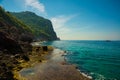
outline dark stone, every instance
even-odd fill
[[[33,40],[33,36],[29,34],[22,34],[20,38],[20,40],[24,42],[29,42],[30,44]]]
[[[39,60],[39,62],[42,62],[42,60]]]
[[[6,80],[14,80],[13,77],[13,73],[11,71],[7,71],[9,72],[6,72]]]
[[[37,47],[36,52],[39,52],[40,48],[41,47]]]
[[[77,66],[74,68],[79,69]]]
[[[21,70],[22,68],[24,68],[19,66],[18,69]]]
[[[25,55],[22,56],[22,57],[25,61],[29,61],[29,57]]]
[[[11,70],[13,69],[13,66],[8,66],[8,69]]]
[[[19,64],[19,62],[17,61],[13,61],[13,64]]]
[[[43,51],[48,51],[48,47],[46,46],[41,47],[43,48]]]
[[[6,64],[4,63],[2,63],[1,66],[6,67]]]
[[[4,34],[6,33],[0,32],[0,48],[5,49],[10,53],[14,54],[18,53],[22,53],[23,52],[20,46],[15,40],[9,38]]]

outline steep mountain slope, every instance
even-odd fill
[[[18,57],[19,58],[23,59],[22,58],[22,56],[25,56],[25,58],[27,54],[31,49],[30,42],[32,42],[32,41],[34,37],[33,37],[31,29],[20,21],[14,17],[8,12],[6,12],[0,5],[0,80],[14,80],[13,77],[12,69],[18,64],[19,64],[17,60]],[[15,59],[16,54],[17,56],[17,58],[16,57]]]
[[[16,48],[14,47],[18,48],[16,46],[12,46],[12,42],[15,44],[15,43],[19,45],[20,44],[23,42],[27,42],[25,41],[30,42],[31,42],[33,38],[32,33],[32,32],[29,27],[28,27],[20,21],[18,20],[14,17],[8,12],[4,12],[6,11],[0,7],[0,47],[1,49],[4,48],[2,49],[10,47],[12,48]],[[17,53],[13,50],[10,50],[15,53]],[[9,44],[6,43],[10,42],[9,43]],[[25,38],[26,36],[26,40]],[[9,45],[10,43],[11,45]],[[17,49],[16,50],[17,52]]]
[[[52,25],[51,21],[42,17],[39,16],[34,13],[27,11],[26,12],[14,13],[16,12],[12,13],[12,14],[20,20],[29,26],[32,30],[34,34],[38,39],[45,40],[57,40],[57,37]]]
[[[20,66],[21,60],[25,62],[29,61],[29,56],[28,56],[32,51],[32,46],[30,44],[35,38],[35,37],[42,40],[56,40],[57,38],[56,34],[53,29],[51,22],[48,20],[38,16],[33,13],[29,12],[26,12],[20,13],[21,18],[23,18],[23,22],[22,19],[18,19],[9,12],[6,12],[0,5],[0,80],[17,80],[14,78],[14,74],[13,70],[16,71],[18,71],[22,69],[24,67]],[[19,59],[20,61],[20,62],[18,61]],[[17,13],[16,15],[18,15]],[[17,70],[16,68],[17,66]],[[24,18],[25,17],[27,18]],[[24,24],[25,23],[27,24]]]

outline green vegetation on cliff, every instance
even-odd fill
[[[13,15],[23,22],[29,26],[29,28],[31,28],[33,33],[38,39],[45,40],[57,40],[57,37],[55,32],[54,31],[51,21],[42,17],[39,16],[32,12],[27,11],[25,12],[21,12],[17,13],[13,12],[12,15]]]
[[[48,20],[38,16],[33,13],[29,12],[23,12],[21,16],[24,19],[22,20],[20,19],[18,19],[9,12],[6,12],[0,5],[0,80],[17,80],[15,76],[16,72],[17,72],[23,68],[24,68],[25,64],[24,63],[28,64],[26,63],[30,61],[31,61],[29,55],[34,52],[32,50],[32,45],[29,44],[32,42],[35,37],[42,40],[56,40],[57,38],[56,34],[53,29],[51,22]],[[36,50],[42,53],[42,51],[39,51],[39,49]],[[22,21],[24,20],[25,20],[26,21]],[[27,18],[24,18],[25,17]],[[41,60],[40,61],[41,63]]]
[[[31,45],[28,43],[32,42],[33,38],[32,32],[31,29],[19,20],[14,17],[8,12],[6,12],[1,6],[0,9],[0,80],[14,80],[13,76],[13,72],[12,72],[14,67],[15,67],[20,63],[16,60],[20,58],[25,60],[26,61],[24,58],[28,59],[27,53],[30,52],[31,48]],[[21,66],[20,69],[22,68]]]
[[[30,28],[24,24],[19,20],[17,19],[8,12],[4,12],[6,11],[1,7],[0,8],[0,22],[2,22],[8,24],[12,26],[17,26],[15,27],[19,29],[19,30],[24,32],[27,31],[31,32]]]
[[[31,29],[19,20],[17,19],[8,12],[6,12],[1,6],[0,8],[0,49],[2,49],[6,48],[4,49],[8,48],[6,49],[11,48],[17,48],[16,45],[23,44],[23,42],[32,42],[33,37]],[[14,52],[13,49],[10,51]]]

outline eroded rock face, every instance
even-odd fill
[[[3,51],[3,48],[5,51],[6,49],[8,53],[16,54],[17,53],[22,53],[23,52],[20,45],[18,44],[19,43],[14,40],[9,38],[4,34],[6,33],[0,32],[0,47]]]
[[[17,50],[19,54],[19,52],[21,52],[25,44],[23,43],[28,43],[32,42],[33,38],[32,32],[31,29],[27,28],[29,27],[14,17],[8,12],[6,12],[0,5],[0,40],[1,48],[6,49],[13,53],[14,52],[15,54]]]
[[[26,61],[30,60],[29,59],[27,55],[27,52],[31,50],[30,44],[28,44],[32,41],[33,37],[30,31],[27,27],[27,26],[20,22],[15,18],[10,15],[9,13],[5,12],[5,11],[0,5],[0,80],[14,80],[13,75],[13,68],[19,65],[19,63],[17,59],[20,58]],[[23,38],[25,37],[21,35],[24,34],[26,35],[25,38]],[[26,37],[26,36],[30,36],[31,37]],[[18,55],[18,56],[15,55],[19,54]]]

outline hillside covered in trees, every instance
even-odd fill
[[[13,15],[27,25],[28,25],[29,28],[32,29],[33,34],[36,36],[36,39],[47,40],[57,40],[58,39],[52,25],[51,21],[42,17],[39,16],[32,12],[26,11],[24,12],[20,12],[18,13],[14,12],[10,13]]]

